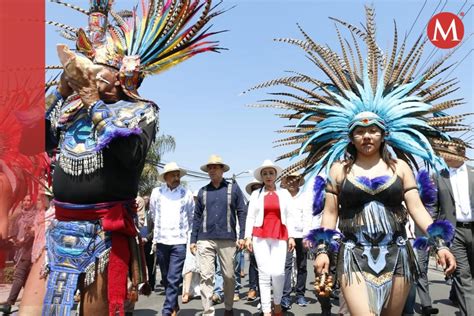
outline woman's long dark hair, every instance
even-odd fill
[[[345,160],[344,171],[346,175],[351,171],[352,167],[356,160],[357,156],[357,152],[356,148],[352,142],[346,146]],[[396,160],[393,158],[388,149],[385,139],[380,146],[379,151],[383,161],[388,165],[393,172],[395,172],[395,164]],[[353,136],[352,134],[349,136],[352,141]]]

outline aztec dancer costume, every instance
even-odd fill
[[[91,0],[90,11],[56,0],[52,1],[64,5],[87,15],[89,20],[88,30],[76,29],[57,22],[47,22],[65,29],[61,35],[75,41],[77,50],[97,65],[104,65],[116,69],[125,98],[114,103],[106,103],[100,100],[86,108],[77,94],[73,94],[64,101],[57,90],[46,98],[49,108],[47,115],[47,149],[59,148],[59,156],[53,177],[53,189],[55,197],[56,218],[48,232],[47,240],[49,277],[42,315],[70,315],[76,288],[93,283],[96,273],[108,272],[108,299],[110,315],[123,314],[123,303],[127,296],[127,277],[130,269],[133,287],[129,297],[136,300],[138,284],[145,282],[143,257],[136,241],[137,231],[134,221],[136,217],[135,199],[137,195],[139,178],[144,166],[146,154],[158,128],[158,109],[157,105],[140,97],[137,90],[145,76],[161,72],[199,53],[220,50],[217,43],[204,40],[211,35],[205,27],[212,18],[223,12],[211,8],[211,0],[173,0],[141,1],[141,10],[113,12],[111,0]],[[80,274],[85,274],[84,283],[78,284]]]
[[[461,104],[461,99],[438,101],[443,97],[454,91],[456,82],[435,80],[450,67],[442,68],[449,54],[425,69],[416,72],[426,42],[421,36],[405,56],[406,38],[399,49],[396,25],[392,50],[386,54],[377,46],[375,34],[374,8],[366,7],[366,26],[362,29],[335,18],[330,18],[349,29],[353,44],[343,38],[336,25],[336,30],[342,54],[338,54],[327,46],[317,44],[301,29],[304,40],[284,38],[277,41],[293,44],[303,49],[314,65],[326,75],[328,79],[316,79],[304,74],[294,72],[293,76],[276,79],[257,85],[249,90],[281,85],[293,89],[289,92],[273,93],[286,99],[266,100],[272,103],[253,105],[257,107],[273,107],[295,112],[278,116],[298,122],[279,132],[297,134],[277,141],[283,145],[298,145],[300,147],[283,155],[277,159],[304,157],[286,169],[283,176],[302,169],[307,176],[314,177],[324,170],[327,175],[333,162],[354,157],[349,150],[351,132],[358,126],[376,126],[382,130],[385,142],[391,147],[398,158],[404,160],[412,167],[418,169],[416,158],[435,170],[446,167],[439,155],[451,155],[443,145],[464,145],[450,139],[447,132],[469,130],[467,126],[461,125],[464,115],[450,116],[442,111]],[[401,275],[411,282],[416,279],[417,266],[412,247],[407,241],[405,230],[407,211],[402,203],[404,199],[404,189],[400,177],[396,175],[371,179],[364,177],[355,177],[348,174],[337,192],[339,204],[339,232],[322,228],[314,230],[306,237],[314,246],[317,254],[333,251],[339,251],[337,270],[339,279],[344,275],[349,283],[360,281],[352,277],[352,272],[360,272],[367,286],[370,310],[379,315],[389,296],[394,275]],[[452,227],[446,221],[436,221],[427,228],[429,236],[417,241],[416,246],[426,248],[441,249],[453,238]],[[321,213],[323,206],[325,179],[316,176],[315,189],[314,214]],[[363,58],[359,38],[363,39],[368,54]]]

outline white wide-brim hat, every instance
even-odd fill
[[[297,172],[292,172],[292,173],[285,176],[286,177],[293,177],[300,178],[299,185],[300,186],[304,185],[305,181],[305,180],[301,173]]]
[[[246,185],[245,189],[248,194],[251,195],[252,192],[251,187],[254,185],[262,185],[262,182],[257,180],[258,179],[253,179],[251,182]]]
[[[254,176],[257,181],[263,182],[263,179],[261,175],[261,171],[264,169],[268,168],[272,168],[276,170],[276,178],[277,178],[281,175],[282,171],[282,168],[274,164],[271,160],[268,159],[264,161],[263,164],[254,171]]]
[[[158,177],[158,180],[161,182],[165,182],[164,178],[165,174],[171,172],[176,171],[180,171],[180,178],[186,175],[186,171],[178,166],[176,162],[170,162],[165,165],[162,172]]]
[[[217,155],[211,155],[207,163],[206,164],[201,166],[200,169],[205,172],[208,172],[208,165],[222,165],[223,167],[223,171],[226,172],[230,170],[230,167],[226,164],[223,162],[222,157],[221,157]]]

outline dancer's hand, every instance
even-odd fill
[[[329,272],[329,268],[330,262],[328,255],[324,253],[322,253],[317,256],[313,264],[317,274],[327,273]]]
[[[70,77],[66,77],[70,87],[81,97],[83,103],[86,107],[90,107],[94,103],[100,99],[99,93],[97,85],[97,80],[94,76],[92,72],[87,71],[83,77],[81,78]]]
[[[249,252],[253,252],[253,247],[251,238],[247,238],[246,240],[245,238],[245,247]]]
[[[190,252],[194,255],[195,255],[197,251],[197,247],[196,243],[191,243],[189,247],[190,247]]]
[[[66,75],[64,71],[61,75],[59,83],[57,88],[59,92],[64,100],[70,96],[74,91],[73,90],[69,85],[66,79]]]
[[[296,243],[294,239],[295,238],[291,238],[291,236],[288,240],[288,252],[292,252],[295,249]]]
[[[456,267],[456,261],[454,256],[448,249],[444,248],[439,250],[438,250],[437,254],[438,264],[442,266],[444,268],[444,272],[446,276],[449,276],[455,271]]]

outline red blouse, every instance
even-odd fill
[[[264,238],[269,238],[281,240],[288,240],[288,232],[286,227],[281,221],[281,216],[279,200],[278,195],[274,192],[269,192],[264,198],[264,214],[263,225],[260,227],[253,227],[253,236]]]

